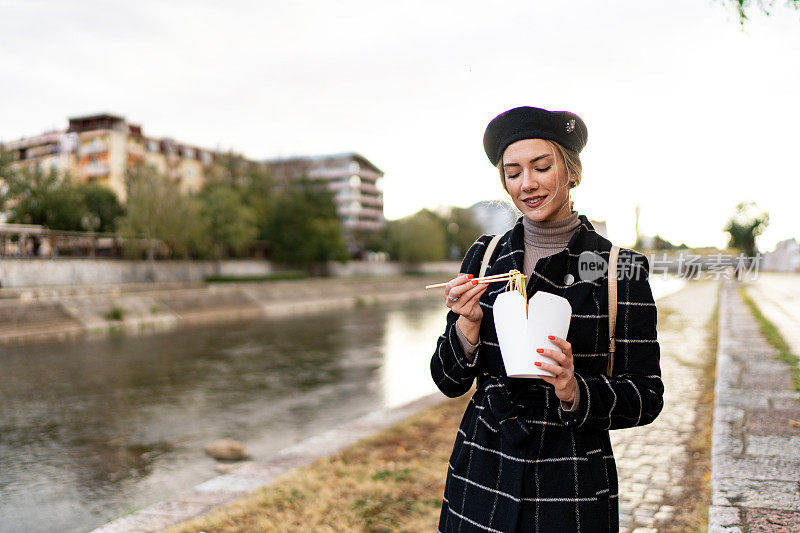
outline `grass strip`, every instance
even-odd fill
[[[286,474],[267,487],[243,497],[204,516],[169,529],[168,533],[209,532],[243,532],[248,531],[283,532],[307,531],[324,532],[359,531],[380,532],[406,532],[435,531],[441,506],[447,465],[461,418],[471,393],[456,399],[449,399],[367,439],[361,441],[338,453]]]
[[[797,365],[800,360],[797,355],[793,354],[789,345],[776,327],[761,312],[757,305],[747,293],[744,286],[739,285],[738,292],[750,310],[757,322],[760,331],[770,345],[778,352],[777,358],[785,363],[790,367],[792,383],[796,391],[800,391],[800,367]]]

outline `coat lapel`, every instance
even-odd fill
[[[585,215],[579,215],[580,224],[565,248],[557,253],[538,260],[530,277],[527,282],[526,291],[529,299],[539,290],[561,296],[567,299],[574,310],[587,308],[586,300],[591,298],[594,292],[603,286],[604,276],[594,280],[583,280],[579,271],[579,255],[584,252],[594,252],[606,260],[612,243],[597,233]],[[497,257],[487,271],[487,275],[505,273],[513,269],[522,271],[525,251],[522,217],[519,217],[514,226],[501,238]],[[485,315],[489,313],[491,321],[491,308],[496,298],[504,289],[505,282],[491,284],[482,299]],[[604,302],[599,296],[589,307],[599,311]]]

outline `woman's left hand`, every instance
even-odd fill
[[[534,364],[542,369],[555,374],[555,377],[545,376],[539,376],[545,381],[554,385],[556,394],[560,400],[570,404],[574,399],[577,386],[577,381],[574,376],[574,370],[572,350],[570,343],[558,337],[552,335],[548,337],[550,341],[561,348],[561,351],[543,348],[537,349],[537,352],[555,361],[558,364],[552,364],[536,362]]]

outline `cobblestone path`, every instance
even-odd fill
[[[800,418],[800,392],[794,390],[789,366],[776,358],[778,352],[761,333],[758,322],[740,295],[736,283],[726,282],[722,299],[713,432],[712,465],[712,506],[709,512],[709,533],[740,533],[744,532],[793,533],[800,531],[800,429],[796,425]],[[784,291],[776,287],[753,291],[756,305],[790,307],[799,290],[786,284]],[[790,322],[797,319],[792,315],[777,315],[778,319]],[[750,293],[755,284],[746,284],[746,292]]]
[[[659,310],[658,335],[661,351],[661,368],[665,389],[665,406],[659,417],[651,425],[611,431],[611,440],[618,466],[620,497],[620,531],[639,533],[656,532],[668,527],[676,511],[674,507],[663,504],[665,500],[679,495],[688,457],[685,443],[692,433],[695,419],[695,407],[701,393],[699,384],[701,368],[708,359],[716,356],[712,353],[707,353],[708,323],[713,314],[717,299],[719,286],[714,280],[690,281],[680,290],[656,301]]]

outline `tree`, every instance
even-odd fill
[[[84,199],[77,189],[72,186],[68,177],[62,179],[54,168],[46,172],[37,167],[31,169],[24,169],[17,171],[4,170],[3,185],[0,202],[7,213],[9,222],[16,223],[41,225],[56,230],[82,230],[81,221],[87,210]]]
[[[153,261],[160,242],[173,254],[186,257],[192,249],[203,249],[207,233],[207,228],[201,216],[197,200],[182,195],[176,183],[156,172],[153,168],[139,164],[128,171],[127,180],[127,214],[119,220],[119,234],[126,238],[126,247],[128,252],[134,254],[145,253],[148,260]]]
[[[334,260],[343,261],[347,259],[347,253],[335,204],[331,193],[325,189],[324,185],[302,178],[276,194],[266,236],[271,245],[273,259],[280,263],[298,267],[308,267],[314,264]]]
[[[97,184],[84,184],[76,186],[78,193],[82,196],[84,205],[90,215],[94,215],[97,218],[98,226],[93,230],[103,232],[114,232],[116,228],[117,219],[124,215],[124,211],[116,194],[108,188]]]
[[[739,18],[740,25],[744,26],[745,22],[748,18],[747,13],[753,3],[751,0],[723,0],[723,3],[730,3],[735,9]],[[770,9],[775,5],[775,0],[757,0],[756,3],[759,10],[767,15],[770,15]],[[786,5],[796,9],[800,8],[800,0],[787,0]]]
[[[427,209],[423,209],[412,215],[389,223],[388,229],[391,254],[400,261],[415,263],[440,260],[446,258],[447,248],[447,234],[439,216]]]
[[[478,237],[483,233],[481,228],[475,220],[471,211],[468,209],[453,207],[450,211],[449,217],[445,220],[447,232],[447,241],[448,251],[454,251],[455,255],[451,253],[451,258],[462,258],[466,253]]]
[[[204,188],[199,198],[201,202],[200,215],[205,223],[214,256],[218,260],[229,254],[237,255],[247,250],[258,236],[258,229],[255,211],[244,203],[240,194],[230,186],[220,184]]]
[[[10,158],[8,153],[1,153],[0,158],[0,178],[4,184],[0,191],[0,206],[7,212],[8,220],[15,223],[36,224],[56,230],[82,231],[89,229],[96,231],[114,231],[115,221],[124,212],[114,192],[107,188],[96,184],[75,184],[73,179],[68,175],[61,176],[54,168],[46,172],[37,167],[15,171],[10,169]],[[85,222],[87,217],[96,218],[99,224],[87,229]]]
[[[226,186],[240,194],[243,204],[250,208],[254,215],[259,239],[267,239],[270,228],[271,213],[273,208],[273,198],[276,193],[275,183],[268,170],[265,166],[247,160],[243,157],[232,152],[218,155],[208,174],[206,187]]]
[[[1,145],[0,148],[0,210],[5,210],[6,207],[5,202],[8,189],[8,182],[14,179],[13,172],[11,168],[11,164],[13,161],[13,153],[3,150]]]
[[[769,224],[769,217],[768,213],[761,211],[754,202],[741,202],[736,207],[735,214],[730,218],[724,230],[730,234],[728,246],[738,249],[749,257],[755,257],[758,251],[755,241],[757,236],[761,235]]]

